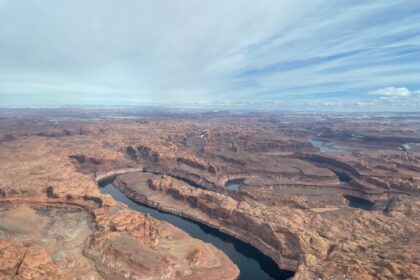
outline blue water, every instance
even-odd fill
[[[320,149],[321,152],[331,153],[335,153],[344,152],[347,150],[344,148],[338,148],[331,146],[327,144],[326,145],[324,141],[315,140],[311,139],[309,140],[311,144]]]
[[[243,181],[243,179],[235,179],[227,181],[225,185],[228,189],[237,191],[239,188],[239,187]]]
[[[368,211],[372,210],[373,206],[373,203],[369,201],[364,199],[358,198],[351,196],[346,195],[344,196],[349,202],[349,207],[361,209]]]
[[[210,243],[221,250],[237,265],[240,270],[240,275],[238,279],[243,280],[287,279],[293,276],[295,272],[279,269],[275,262],[250,245],[205,225],[189,220],[170,214],[164,213],[152,208],[137,203],[129,199],[111,184],[107,184],[101,188],[101,192],[105,194],[109,194],[116,200],[125,204],[130,208],[137,211],[150,214],[154,218],[168,222],[183,230],[192,236],[205,242]]]

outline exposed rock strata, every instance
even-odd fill
[[[144,214],[133,212],[116,203],[108,196],[94,198],[76,196],[63,198],[39,195],[40,196],[7,196],[0,201],[0,272],[3,279],[148,279],[206,279],[210,276],[216,279],[235,279],[239,271],[221,251],[198,240],[193,239],[187,234],[167,223],[158,221]]]
[[[222,195],[205,190],[193,188],[173,178],[141,173],[132,173],[120,176],[115,183],[119,188],[131,198],[166,211],[197,220],[219,229],[252,244],[271,257],[283,268],[294,269],[302,272],[297,274],[296,278],[319,275],[338,276],[337,270],[356,279],[375,279],[381,257],[376,255],[376,248],[388,248],[392,246],[389,241],[402,236],[407,236],[406,241],[412,244],[418,240],[414,237],[416,224],[409,230],[404,230],[399,226],[409,220],[395,222],[392,215],[405,216],[388,208],[388,216],[384,216],[377,211],[375,215],[362,211],[338,211],[338,209],[314,209],[304,214],[301,210],[285,208],[278,212],[264,206],[255,204],[251,205],[245,202],[238,202],[228,196],[222,199]],[[356,265],[353,260],[363,256],[372,262],[369,269],[365,268],[354,271],[352,267]],[[397,262],[406,269],[418,266],[413,259],[402,262],[395,258],[391,262]],[[356,231],[363,228],[374,233],[378,227],[384,231],[374,235],[375,240]],[[409,277],[416,277],[408,271],[400,272],[400,276]],[[327,226],[332,218],[341,222],[333,226]],[[349,216],[354,218],[352,223],[347,222]],[[360,244],[350,241],[356,237]],[[338,265],[334,259],[341,259]],[[340,263],[347,259],[347,264]],[[393,203],[400,205],[403,201]],[[318,268],[321,263],[323,268]],[[376,242],[376,246],[370,244]]]
[[[35,112],[33,116],[9,113],[0,120],[0,197],[5,213],[16,205],[25,204],[36,210],[45,207],[47,201],[50,208],[66,209],[74,207],[92,216],[92,231],[86,245],[77,247],[84,249],[89,261],[96,264],[99,272],[111,269],[112,278],[123,277],[123,273],[145,277],[152,274],[191,278],[206,274],[218,275],[224,268],[203,264],[226,260],[232,277],[237,272],[223,254],[211,247],[186,237],[178,240],[179,231],[164,223],[156,227],[146,218],[133,218],[131,212],[100,193],[94,180],[129,171],[150,170],[156,173],[155,179],[165,173],[168,177],[162,186],[155,181],[155,190],[146,185],[136,186],[142,180],[129,181],[125,175],[121,177],[133,196],[155,206],[202,221],[255,245],[284,267],[297,268],[295,279],[340,278],[344,276],[353,279],[416,279],[419,269],[419,242],[418,238],[420,181],[418,173],[420,167],[419,146],[413,142],[409,151],[400,150],[401,142],[419,138],[420,128],[414,115],[412,119],[373,117],[358,118],[324,115],[242,115],[238,117],[223,113],[196,115],[150,115],[145,119],[129,120],[61,121],[49,121],[55,114],[49,113],[47,118]],[[61,264],[51,255],[50,250],[35,242],[29,244],[36,260],[31,268],[22,259],[27,246],[14,235],[7,223],[9,231],[1,234],[2,248],[16,247],[3,258],[5,274],[17,269],[38,275],[45,272],[55,278],[67,275]],[[163,258],[159,251],[144,263],[136,252],[152,252],[167,240],[159,236],[167,233],[174,238],[173,244],[184,243],[188,245],[181,256],[174,252],[170,260]],[[331,154],[320,152],[305,140],[315,137],[346,147],[346,152]],[[350,208],[345,196],[359,197],[374,202],[374,210],[369,212]],[[225,181],[243,177],[243,182],[237,191],[226,189]],[[338,171],[350,176],[350,182],[344,184],[339,181]],[[161,271],[155,266],[154,262],[165,265]],[[107,224],[115,214],[114,224]],[[124,222],[125,215],[130,222]]]

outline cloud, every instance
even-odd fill
[[[411,89],[420,89],[420,6],[415,0],[369,1],[298,0],[294,1],[276,0],[218,0],[202,2],[192,0],[164,1],[127,0],[122,2],[95,0],[88,1],[20,0],[0,0],[0,105],[142,104],[149,102],[169,104],[204,103],[212,104],[229,100],[230,104],[248,105],[273,100],[290,104],[315,104],[329,108],[339,103],[359,108],[360,102],[370,104],[381,97],[414,97],[414,91],[409,95],[399,88],[387,89],[388,85],[402,85]],[[396,104],[375,102],[386,109]]]
[[[406,97],[411,95],[412,93],[410,90],[404,87],[397,88],[395,87],[387,87],[385,88],[379,89],[377,90],[369,91],[369,94],[374,95],[384,96],[395,97]]]

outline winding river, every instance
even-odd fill
[[[310,138],[309,142],[316,147],[320,149],[321,152],[332,153],[336,153],[345,152],[348,150],[343,147],[335,147],[327,144],[323,141],[311,139]]]
[[[114,199],[123,203],[133,210],[149,214],[153,217],[160,220],[166,221],[185,231],[193,237],[201,240],[205,242],[210,243],[221,250],[237,265],[240,270],[240,275],[238,279],[243,280],[248,280],[283,279],[287,279],[293,276],[294,272],[280,269],[272,259],[264,255],[260,251],[248,244],[221,232],[206,225],[189,220],[175,215],[164,213],[152,208],[137,203],[129,199],[110,183],[101,186],[102,193],[111,195]]]

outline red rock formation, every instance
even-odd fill
[[[3,119],[0,112],[0,205],[3,212],[13,209],[13,204],[25,204],[39,210],[47,201],[50,207],[65,212],[75,207],[85,213],[82,220],[87,222],[92,214],[90,239],[83,245],[76,245],[92,257],[84,263],[94,277],[100,277],[96,270],[90,270],[88,262],[118,279],[126,273],[139,276],[164,275],[180,279],[207,279],[210,274],[214,279],[233,278],[238,272],[220,251],[191,238],[166,223],[156,223],[151,219],[127,210],[107,196],[101,195],[94,180],[129,171],[148,170],[173,177],[153,178],[149,188],[139,177],[120,177],[127,185],[120,185],[128,195],[151,205],[204,222],[254,245],[282,266],[297,270],[296,279],[324,278],[381,279],[417,279],[419,251],[418,229],[420,180],[418,174],[420,163],[418,144],[420,127],[415,116],[410,122],[398,117],[390,120],[379,116],[358,118],[324,115],[243,115],[239,118],[225,113],[219,115],[151,115],[139,121],[127,120],[87,121],[82,123],[61,121],[59,126],[49,122],[54,115],[36,112],[25,116],[9,114]],[[2,233],[0,257],[0,268],[5,275],[14,274],[19,265],[28,277],[42,277],[44,272],[55,279],[76,272],[67,269],[60,260],[60,254],[53,253],[58,245],[45,247],[32,240],[28,246],[33,249],[34,267],[21,260],[28,247],[8,232]],[[347,148],[346,152],[331,154],[317,151],[305,139],[321,138]],[[344,196],[360,197],[376,203],[371,212],[350,208]],[[163,253],[163,244],[168,242],[185,244],[182,255]],[[232,178],[244,179],[238,191],[228,190],[223,183]],[[399,150],[401,142],[414,140],[410,152]],[[344,172],[351,179],[349,183],[340,184],[337,172]],[[68,264],[81,265],[74,256],[68,259]],[[0,224],[9,226],[3,218]],[[218,263],[209,268],[208,263]],[[16,248],[12,253],[8,246]]]

